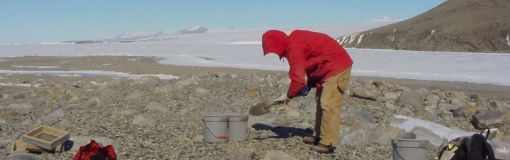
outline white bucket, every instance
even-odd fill
[[[224,114],[212,114],[208,115],[205,115],[202,119],[203,122],[204,142],[223,142],[227,141],[229,137],[227,133],[228,121],[228,116]]]
[[[402,139],[392,139],[393,153],[393,160],[428,160],[426,153],[426,146],[428,142],[427,140]]]
[[[229,115],[228,124],[228,130],[229,140],[236,141],[243,141],[248,139],[248,128],[247,124],[248,118],[250,116],[243,114],[231,114]]]

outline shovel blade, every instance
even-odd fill
[[[249,109],[249,114],[253,116],[258,116],[266,114],[270,112],[268,106],[267,108],[265,103],[259,103],[253,106]]]

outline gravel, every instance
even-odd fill
[[[113,56],[90,56],[85,57],[22,57],[4,58],[0,66],[0,70],[57,70],[61,71],[90,70],[114,71],[134,74],[167,74],[180,77],[176,79],[161,79],[155,76],[125,77],[99,76],[58,76],[42,74],[0,74],[0,159],[15,155],[10,153],[12,141],[20,139],[21,135],[41,125],[47,125],[71,132],[71,139],[85,143],[90,139],[95,139],[104,144],[113,144],[119,159],[288,159],[392,159],[392,146],[373,143],[362,145],[343,145],[332,154],[319,154],[309,150],[310,146],[301,142],[303,136],[309,136],[314,123],[315,109],[313,98],[314,90],[306,97],[299,97],[288,105],[273,109],[271,113],[259,117],[249,116],[248,141],[231,141],[220,143],[203,143],[203,125],[201,121],[202,116],[213,113],[241,113],[246,114],[250,106],[276,97],[285,92],[289,82],[286,72],[225,68],[177,66],[157,64],[157,58],[147,57]],[[352,77],[351,88],[366,82],[383,82],[394,88],[424,88],[432,92],[455,92],[467,95],[474,93],[503,103],[506,108],[510,95],[510,87],[453,82],[422,81],[372,77]],[[397,111],[386,109],[388,101],[370,100],[350,97],[345,100],[344,111],[354,113],[352,109],[369,113],[373,119],[372,125],[376,128],[387,126],[387,119],[398,113],[416,117],[416,114],[406,114],[403,108],[393,106]],[[430,115],[427,120],[468,131],[475,131],[465,118],[437,119]],[[44,153],[34,155],[41,159],[72,159],[76,152],[72,150],[61,153]],[[19,66],[59,66],[59,68],[19,68]],[[434,151],[429,151],[429,155],[433,155]]]

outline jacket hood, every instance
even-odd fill
[[[282,59],[287,46],[288,37],[284,32],[277,30],[269,30],[264,33],[262,37],[262,44],[264,55],[264,56],[269,53],[274,53],[276,54]]]

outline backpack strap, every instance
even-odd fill
[[[481,136],[486,129],[487,131],[485,137],[486,140],[488,138],[490,133],[490,129],[486,128],[484,129],[480,132]]]
[[[471,148],[469,152],[470,152],[470,157],[469,155],[468,159],[474,159],[472,160],[479,159],[485,159],[485,157],[488,157],[489,160],[496,160],[493,150],[491,146],[487,141],[487,137],[489,136],[491,130],[487,129],[487,133],[485,137],[481,134],[483,133],[478,134],[474,134],[472,137]]]

